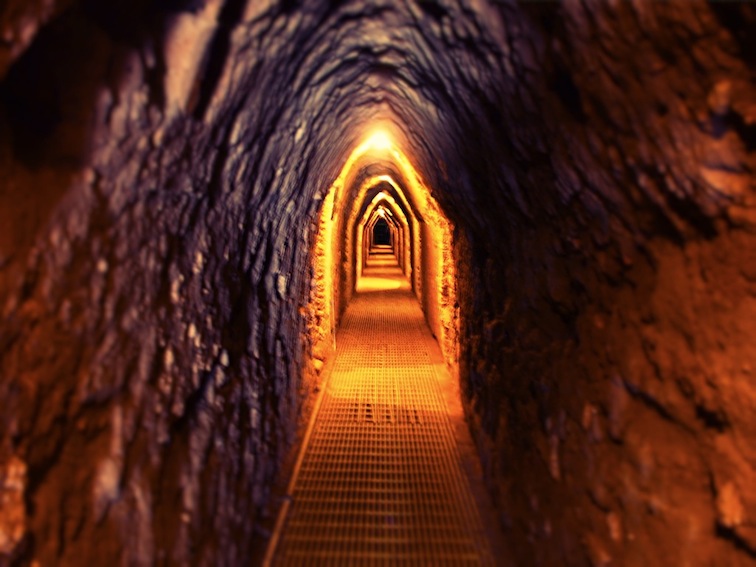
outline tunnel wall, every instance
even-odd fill
[[[0,293],[3,323],[0,350],[0,564],[236,565],[251,560],[262,536],[263,513],[283,457],[292,446],[303,404],[313,386],[300,379],[307,346],[303,307],[308,290],[307,268],[315,206],[312,196],[327,189],[308,177],[314,148],[324,146],[341,155],[353,143],[349,134],[334,126],[327,141],[307,131],[301,120],[317,120],[320,109],[309,107],[301,69],[293,65],[282,72],[275,62],[289,46],[277,33],[290,22],[287,15],[256,4],[245,10],[242,3],[177,3],[168,10],[141,3],[63,7],[61,12],[45,26],[36,18],[26,50],[20,50],[3,81],[0,156],[3,174],[0,209],[3,218]],[[301,17],[290,31],[295,45],[312,36],[314,22]],[[324,179],[336,177],[336,159],[319,168]]]
[[[457,371],[458,327],[458,312],[455,307],[456,299],[456,271],[454,267],[454,259],[451,252],[452,231],[447,222],[440,213],[434,213],[429,210],[425,214],[426,221],[421,225],[420,238],[421,262],[418,267],[422,281],[422,294],[419,298],[430,330],[439,343],[446,363],[455,375]]]
[[[501,9],[516,78],[504,100],[472,101],[487,113],[492,124],[510,124],[505,137],[482,122],[457,126],[460,146],[470,145],[456,164],[447,156],[449,182],[441,191],[458,227],[456,246],[462,315],[461,374],[468,412],[509,543],[512,565],[751,565],[756,554],[754,534],[753,374],[756,295],[754,284],[754,85],[752,45],[741,40],[754,21],[753,7],[651,2],[508,6]]]

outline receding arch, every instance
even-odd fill
[[[394,187],[388,182],[383,182],[376,187],[378,191],[370,200],[366,199],[361,208],[362,213],[356,222],[353,234],[354,244],[349,243],[348,247],[353,251],[352,260],[354,265],[353,276],[356,282],[362,271],[366,255],[366,247],[364,246],[366,225],[378,209],[382,207],[392,215],[393,222],[399,223],[402,227],[398,235],[398,250],[395,250],[402,271],[412,282],[415,269],[412,250],[413,234],[417,234],[419,224],[412,210],[405,209],[401,204],[402,200],[394,197]],[[369,191],[365,197],[368,197],[376,191]]]
[[[308,322],[313,363],[310,368],[317,371],[335,348],[335,337],[338,324],[354,292],[365,260],[364,251],[365,231],[379,207],[391,213],[397,257],[402,271],[410,278],[411,286],[422,308],[431,331],[438,340],[447,365],[456,373],[458,357],[458,316],[452,236],[453,228],[406,153],[391,141],[390,133],[383,131],[379,135],[373,132],[349,155],[340,173],[323,198],[312,256],[312,276]]]

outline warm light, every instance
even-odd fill
[[[402,284],[411,288],[421,303],[432,331],[438,338],[446,363],[455,370],[458,359],[458,313],[452,236],[453,226],[444,215],[412,161],[390,133],[393,129],[378,123],[365,132],[360,144],[349,154],[340,172],[322,199],[316,235],[312,250],[312,272],[310,299],[307,314],[311,356],[310,373],[318,375],[324,364],[335,352],[335,335],[340,315],[356,289],[360,292],[386,288],[389,282],[370,279],[372,275],[363,273],[365,250],[363,240],[364,230],[378,219],[390,220],[398,237],[395,251],[402,272],[411,279]],[[361,178],[359,173],[371,162],[382,164],[389,163],[391,167],[376,168],[393,174],[380,173]],[[391,192],[379,191],[370,202],[366,201],[368,192],[384,184],[391,187]]]
[[[372,149],[384,151],[391,149],[393,146],[392,140],[389,134],[385,131],[380,129],[373,132],[369,137],[365,145],[369,146]]]

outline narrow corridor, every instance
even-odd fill
[[[0,567],[236,567],[314,564],[495,564],[501,567],[756,567],[756,1],[720,0],[301,0],[0,0]]]
[[[274,565],[332,564],[493,565],[492,554],[458,446],[459,429],[454,427],[446,393],[452,383],[417,301],[388,246],[374,248],[340,328],[333,370],[309,438],[291,496],[291,503],[276,551]]]

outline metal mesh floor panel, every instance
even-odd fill
[[[461,465],[452,426],[435,372],[430,349],[436,348],[414,295],[403,285],[400,289],[358,293],[350,304],[338,336],[338,349],[332,374],[298,473],[286,522],[274,559],[276,565],[494,565],[474,498]]]

